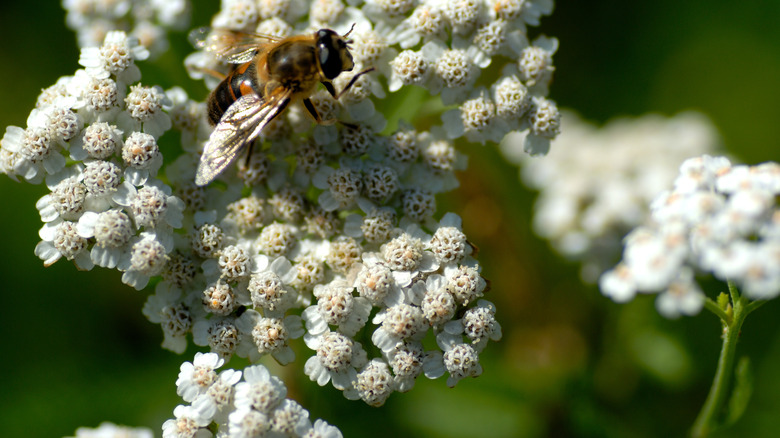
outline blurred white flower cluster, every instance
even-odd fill
[[[189,26],[191,5],[189,0],[62,0],[62,5],[66,12],[66,25],[77,33],[79,47],[91,47],[100,45],[110,31],[122,30],[138,39],[149,51],[153,57],[165,52],[169,46],[167,35],[168,30],[184,30]]]
[[[526,185],[540,191],[534,207],[533,227],[538,235],[550,241],[557,251],[582,263],[581,278],[590,283],[596,282],[601,274],[616,263],[620,254],[622,237],[630,230],[644,223],[649,215],[649,203],[674,180],[680,162],[688,158],[718,151],[721,147],[719,135],[710,121],[700,113],[688,112],[669,118],[658,115],[616,119],[601,128],[583,121],[575,113],[563,112],[563,132],[554,142],[553,150],[543,160],[530,157],[522,151],[523,134],[510,134],[501,144],[503,155],[521,167],[521,177]]]
[[[242,371],[227,369],[217,373],[218,369],[226,362],[215,353],[196,353],[193,362],[183,362],[176,384],[177,392],[188,405],[180,405],[173,410],[175,418],[167,420],[163,425],[163,438],[198,437],[230,437],[234,438],[263,436],[276,437],[342,438],[340,430],[322,420],[310,421],[308,411],[295,401],[287,398],[287,388],[279,378],[271,375],[263,365],[248,366]]]
[[[66,437],[69,438],[153,438],[154,436],[152,430],[145,428],[133,428],[125,426],[121,426],[108,422],[103,422],[96,428],[81,427],[77,429],[74,437]]]
[[[662,193],[651,204],[651,222],[632,231],[625,239],[625,248],[622,261],[612,270],[605,273],[600,280],[602,293],[621,303],[630,300],[638,293],[659,293],[656,303],[659,312],[668,317],[697,314],[703,305],[705,297],[693,277],[698,272],[712,273],[719,280],[736,282],[744,296],[754,300],[772,299],[780,294],[780,209],[777,202],[780,191],[780,163],[768,162],[754,166],[731,164],[727,158],[704,155],[684,161],[672,189]]]

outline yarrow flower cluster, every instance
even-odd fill
[[[166,90],[141,83],[137,64],[157,49],[140,38],[118,31],[107,32],[98,47],[83,47],[79,62],[84,68],[42,92],[25,128],[8,127],[0,149],[0,169],[12,178],[47,184],[51,192],[36,203],[44,224],[36,253],[47,266],[64,257],[86,271],[95,265],[123,271],[122,281],[138,289],[155,284],[142,313],[164,331],[163,347],[182,354],[190,341],[211,353],[196,357],[191,377],[180,377],[179,392],[190,405],[178,407],[164,427],[164,436],[200,436],[214,422],[231,436],[254,436],[271,431],[283,435],[325,436],[333,432],[325,425],[311,424],[304,409],[284,398],[283,386],[259,366],[238,373],[212,372],[235,355],[255,362],[269,355],[282,365],[296,360],[292,342],[300,337],[310,350],[303,371],[320,385],[331,384],[347,397],[380,407],[392,393],[409,391],[420,374],[433,379],[448,374],[447,385],[482,374],[479,356],[488,343],[502,338],[495,305],[483,299],[489,288],[458,215],[439,211],[435,196],[458,187],[456,172],[466,168],[467,158],[455,148],[455,140],[498,143],[509,131],[526,130],[525,151],[544,154],[559,130],[560,113],[547,94],[558,40],[541,36],[530,42],[525,31],[552,11],[552,0],[504,1],[372,1],[224,0],[211,26],[283,37],[330,28],[348,36],[355,67],[334,79],[334,88],[343,91],[358,72],[373,66],[376,70],[359,78],[338,100],[322,89],[310,97],[325,123],[315,125],[302,105],[293,105],[264,128],[250,150],[204,188],[195,184],[196,168],[211,133],[205,102],[191,99],[180,87]],[[133,22],[143,10],[147,19],[167,23],[176,8],[188,9],[188,2],[125,1],[64,1],[70,23],[89,35],[103,22]],[[412,85],[428,90],[433,100],[457,109],[441,113],[442,123],[429,129],[406,120],[388,130],[383,98],[389,93],[405,93]],[[184,61],[192,77],[230,69],[209,51],[195,51]],[[180,133],[181,155],[163,160],[159,140],[170,127]],[[227,393],[235,385],[235,402]]]
[[[160,275],[173,249],[173,230],[182,226],[184,203],[172,194],[171,188],[155,177],[163,161],[157,143],[158,137],[172,125],[165,111],[171,103],[159,87],[150,87],[137,82],[141,74],[134,61],[147,57],[148,53],[135,39],[120,31],[108,33],[102,47],[82,49],[80,62],[85,68],[43,90],[25,128],[9,126],[2,140],[2,170],[14,179],[21,178],[33,183],[45,182],[51,191],[36,203],[44,225],[40,232],[41,241],[34,250],[47,266],[63,257],[74,262],[79,269],[89,270],[95,265],[118,269],[124,273],[122,281],[138,289],[145,287],[150,277]],[[135,107],[146,108],[142,117],[135,113]]]
[[[563,132],[554,142],[553,151],[543,159],[536,159],[523,152],[523,134],[509,134],[501,145],[503,155],[521,167],[521,178],[526,185],[540,191],[534,206],[533,227],[538,235],[550,241],[557,251],[571,258],[582,262],[581,277],[589,283],[595,282],[604,271],[614,265],[620,254],[622,237],[630,230],[644,223],[649,214],[649,203],[674,180],[680,162],[688,158],[719,151],[721,142],[716,130],[710,121],[700,113],[687,112],[668,118],[657,115],[617,119],[600,128],[585,122],[573,113],[563,112]]]
[[[695,275],[700,272],[710,273],[720,280],[735,282],[746,297],[753,300],[773,299],[780,294],[780,210],[777,200],[780,193],[780,164],[768,162],[754,166],[732,165],[727,158],[704,155],[684,161],[673,188],[659,195],[651,204],[651,221],[628,234],[625,239],[625,249],[621,263],[600,278],[601,292],[619,302],[631,300],[637,293],[658,293],[656,305],[659,312],[668,317],[697,314],[702,307],[705,297],[696,282]]]
[[[163,438],[227,436],[237,437],[273,436],[339,438],[343,436],[337,428],[320,419],[312,423],[309,417],[309,412],[296,402],[286,397],[287,389],[279,378],[271,375],[263,365],[248,366],[242,371],[230,369],[217,372],[224,364],[224,360],[214,353],[196,353],[194,361],[183,363],[176,383],[177,392],[188,405],[179,405],[174,410],[175,418],[167,420],[163,425]]]
[[[547,153],[550,141],[559,133],[560,114],[555,103],[546,97],[554,68],[552,58],[558,47],[557,39],[541,36],[531,41],[527,35],[527,26],[538,26],[540,18],[552,12],[553,0],[506,1],[502,0],[455,1],[314,1],[307,7],[299,0],[264,2],[241,0],[222,0],[222,7],[211,23],[213,27],[255,32],[280,37],[309,33],[326,26],[344,35],[350,28],[350,51],[356,63],[351,73],[342,73],[335,81],[336,89],[343,88],[356,73],[368,67],[376,68],[375,72],[361,77],[338,103],[324,94],[313,98],[323,118],[351,119],[357,123],[364,137],[369,140],[384,128],[386,122],[382,113],[377,111],[372,96],[380,99],[411,86],[422,87],[432,95],[440,95],[443,104],[459,106],[442,114],[442,125],[432,129],[433,141],[449,142],[462,137],[475,142],[498,142],[510,131],[527,131],[526,150],[535,155]],[[362,142],[358,148],[348,137],[356,135],[348,128],[340,129],[336,126],[322,126],[315,128],[314,137],[318,145],[343,148],[345,152],[360,155],[374,144],[386,141],[382,138]],[[194,78],[201,78],[205,70],[227,70],[212,55],[201,51],[190,55],[186,61]],[[292,127],[301,121],[301,111],[291,111],[287,118]],[[386,78],[387,90],[383,86],[380,77]],[[308,14],[309,21],[300,20]],[[493,74],[481,74],[489,69]]]
[[[79,46],[83,48],[99,46],[111,31],[122,30],[136,38],[154,56],[164,53],[169,47],[167,36],[167,30],[184,30],[189,26],[191,7],[190,0],[62,0],[62,5],[66,12],[66,25],[76,32]]]

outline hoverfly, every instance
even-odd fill
[[[331,29],[321,29],[310,35],[301,35],[283,38],[225,29],[199,28],[190,33],[190,39],[196,46],[212,53],[219,59],[232,64],[240,64],[226,76],[213,72],[209,72],[223,79],[206,100],[209,122],[215,127],[206,144],[198,166],[195,181],[198,186],[206,185],[219,175],[239,154],[249,144],[248,158],[251,153],[251,144],[271,121],[278,116],[293,102],[301,101],[317,123],[324,123],[309,97],[314,91],[317,83],[321,83],[336,100],[351,87],[360,76],[375,69],[371,67],[356,74],[338,94],[331,82],[343,71],[352,71],[354,64],[347,37],[353,29],[341,36]]]

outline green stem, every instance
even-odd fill
[[[695,438],[706,437],[716,428],[729,394],[731,377],[734,373],[734,369],[736,348],[741,328],[747,314],[759,306],[752,306],[749,300],[741,296],[733,283],[729,281],[729,291],[731,295],[731,312],[718,306],[714,302],[707,303],[706,307],[721,318],[723,343],[714,380],[706,400],[691,430],[691,436]],[[712,309],[714,303],[717,310]]]
[[[705,300],[705,308],[713,313],[720,318],[722,322],[727,322],[731,320],[731,316],[726,313],[715,301],[707,297]]]

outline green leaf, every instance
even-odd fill
[[[753,389],[753,376],[749,358],[744,355],[739,361],[736,368],[734,388],[731,395],[728,405],[728,409],[725,422],[725,425],[731,425],[738,421],[744,412],[752,395]]]

